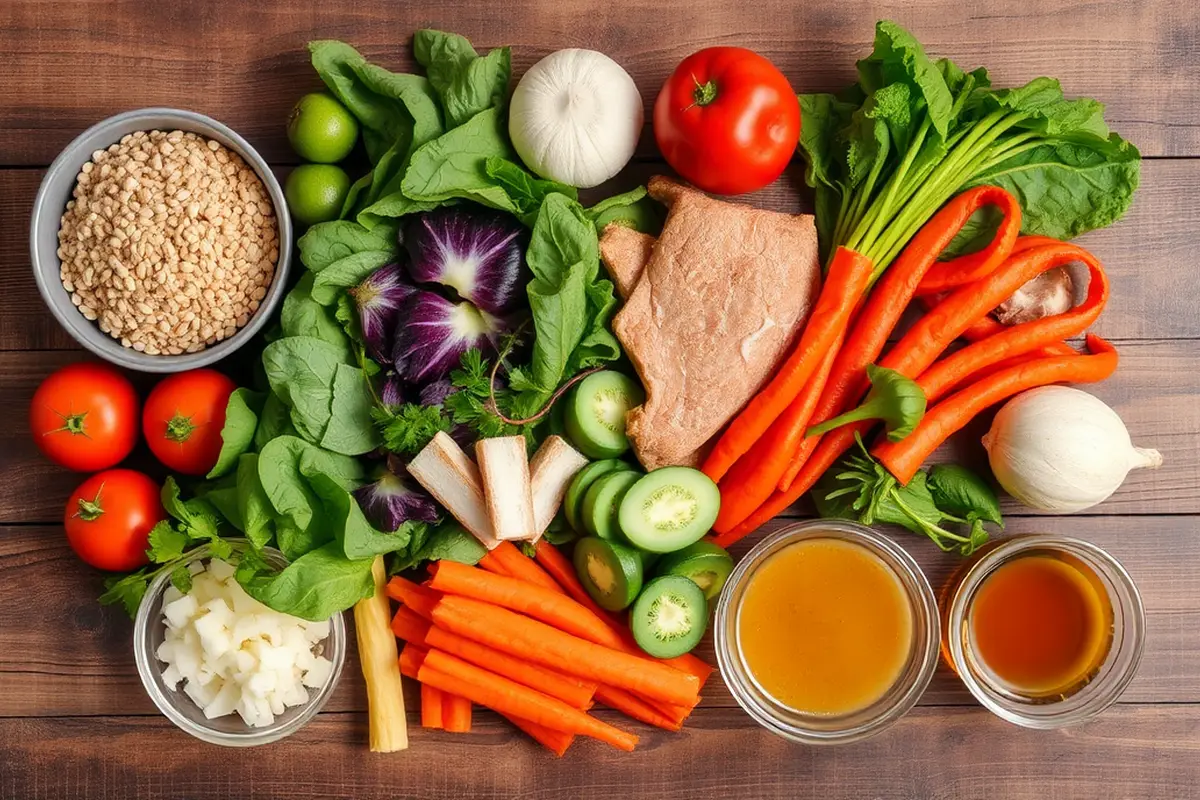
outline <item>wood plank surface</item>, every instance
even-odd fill
[[[413,68],[407,38],[418,27],[439,27],[467,35],[479,49],[510,44],[517,76],[546,53],[565,47],[585,47],[611,54],[634,76],[648,109],[664,79],[682,58],[706,45],[748,45],[774,61],[798,91],[836,90],[853,81],[854,61],[869,51],[875,19],[893,19],[915,30],[930,54],[953,58],[965,67],[988,66],[997,85],[1017,85],[1040,75],[1058,76],[1070,94],[1094,97],[1108,105],[1110,123],[1151,155],[1200,156],[1200,127],[1193,110],[1200,105],[1200,54],[1195,47],[1200,7],[1194,0],[1161,0],[1151,3],[1122,0],[970,0],[948,4],[942,0],[845,0],[822,3],[762,0],[749,7],[741,0],[664,4],[656,0],[595,3],[584,0],[505,0],[489,3],[326,0],[317,3],[271,2],[115,3],[104,0],[29,0],[0,4],[0,65],[5,75],[5,136],[0,142],[0,165],[45,165],[82,129],[118,111],[157,105],[181,107],[212,115],[246,136],[272,162],[294,161],[284,136],[284,119],[298,94],[318,86],[303,46],[309,39],[339,37],[357,46],[365,56],[397,71]]]
[[[1040,734],[1010,726],[978,708],[918,709],[873,739],[840,747],[799,747],[769,734],[736,709],[699,710],[680,735],[643,729],[640,749],[625,755],[593,741],[579,741],[563,759],[555,759],[491,713],[480,713],[472,733],[460,735],[412,729],[410,751],[386,756],[365,754],[366,723],[364,714],[323,714],[283,746],[246,749],[221,749],[192,741],[161,717],[26,719],[0,720],[6,762],[0,774],[0,796],[33,800],[89,800],[105,796],[136,800],[184,797],[194,800],[227,800],[232,797],[286,797],[292,800],[392,800],[398,797],[442,799],[607,800],[617,797],[693,800],[698,796],[753,798],[888,798],[892,800],[1155,800],[1192,797],[1200,778],[1200,724],[1189,706],[1117,706],[1095,723],[1064,733]],[[622,725],[610,712],[600,712],[600,717]]]

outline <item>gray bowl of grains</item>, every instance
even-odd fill
[[[292,245],[292,229],[283,191],[264,159],[237,133],[207,116],[185,110],[151,108],[121,113],[94,125],[74,140],[54,161],[42,182],[33,207],[30,236],[31,255],[37,288],[57,320],[84,347],[116,365],[147,372],[174,372],[210,365],[245,344],[266,323],[285,292]]]

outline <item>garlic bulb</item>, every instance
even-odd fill
[[[515,149],[527,166],[540,176],[581,188],[593,187],[615,176],[632,157],[643,126],[644,114],[642,99],[631,77],[620,65],[602,53],[581,49],[568,49],[555,52],[536,63],[521,79],[512,97],[509,115],[509,133]]]
[[[1008,401],[997,414],[991,428],[982,440],[994,475],[1005,490],[1027,507],[1050,513],[1067,514],[1089,508],[1105,500],[1120,486],[1131,468],[1156,468],[1163,463],[1159,451],[1133,447],[1126,427],[1116,412],[1096,397],[1083,391],[1063,386],[1045,386],[1025,392]]]

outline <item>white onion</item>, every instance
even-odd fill
[[[186,595],[171,587],[164,594],[163,616],[166,626],[164,640],[155,654],[166,665],[161,677],[172,690],[183,682],[183,691],[210,719],[237,712],[250,727],[268,726],[288,708],[308,702],[308,690],[323,687],[332,673],[332,662],[313,651],[315,646],[329,636],[329,622],[315,623],[273,611],[249,596],[234,578],[234,567],[214,558],[206,568],[194,569],[192,588]]]
[[[1087,392],[1063,386],[1046,386],[1027,391],[1008,401],[997,414],[991,428],[982,440],[995,478],[1006,491],[1027,507],[1050,513],[1065,514],[1083,510],[1104,501],[1119,487],[1132,468],[1155,468],[1163,464],[1159,451],[1134,447],[1123,421],[1109,406]]]

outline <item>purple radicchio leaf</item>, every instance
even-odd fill
[[[404,306],[396,333],[392,359],[396,372],[408,383],[423,384],[443,378],[459,365],[462,356],[468,349],[477,348],[488,358],[495,354],[502,336],[508,332],[503,320],[479,309],[469,302],[454,302],[432,292],[416,290]]]
[[[449,396],[458,390],[448,378],[442,378],[434,381],[421,388],[419,394],[419,400],[421,405],[426,406],[441,406]]]
[[[404,281],[404,273],[400,264],[392,263],[379,268],[358,285],[349,290],[357,308],[365,344],[375,360],[385,364],[390,364],[394,333],[400,310],[415,289]]]
[[[410,223],[402,241],[410,256],[409,271],[415,281],[423,283],[437,283],[454,289],[458,295],[491,314],[502,315],[524,302],[522,272],[527,241],[526,229],[511,215],[498,212],[449,207],[420,214]]]
[[[403,384],[399,376],[393,371],[389,370],[384,377],[380,390],[380,401],[385,408],[392,409],[397,408],[405,403],[404,390]]]
[[[375,480],[355,490],[353,494],[367,520],[379,531],[392,532],[398,529],[402,523],[410,521],[436,522],[438,518],[438,509],[432,498],[414,486],[410,480],[403,478],[390,470],[383,470]]]

